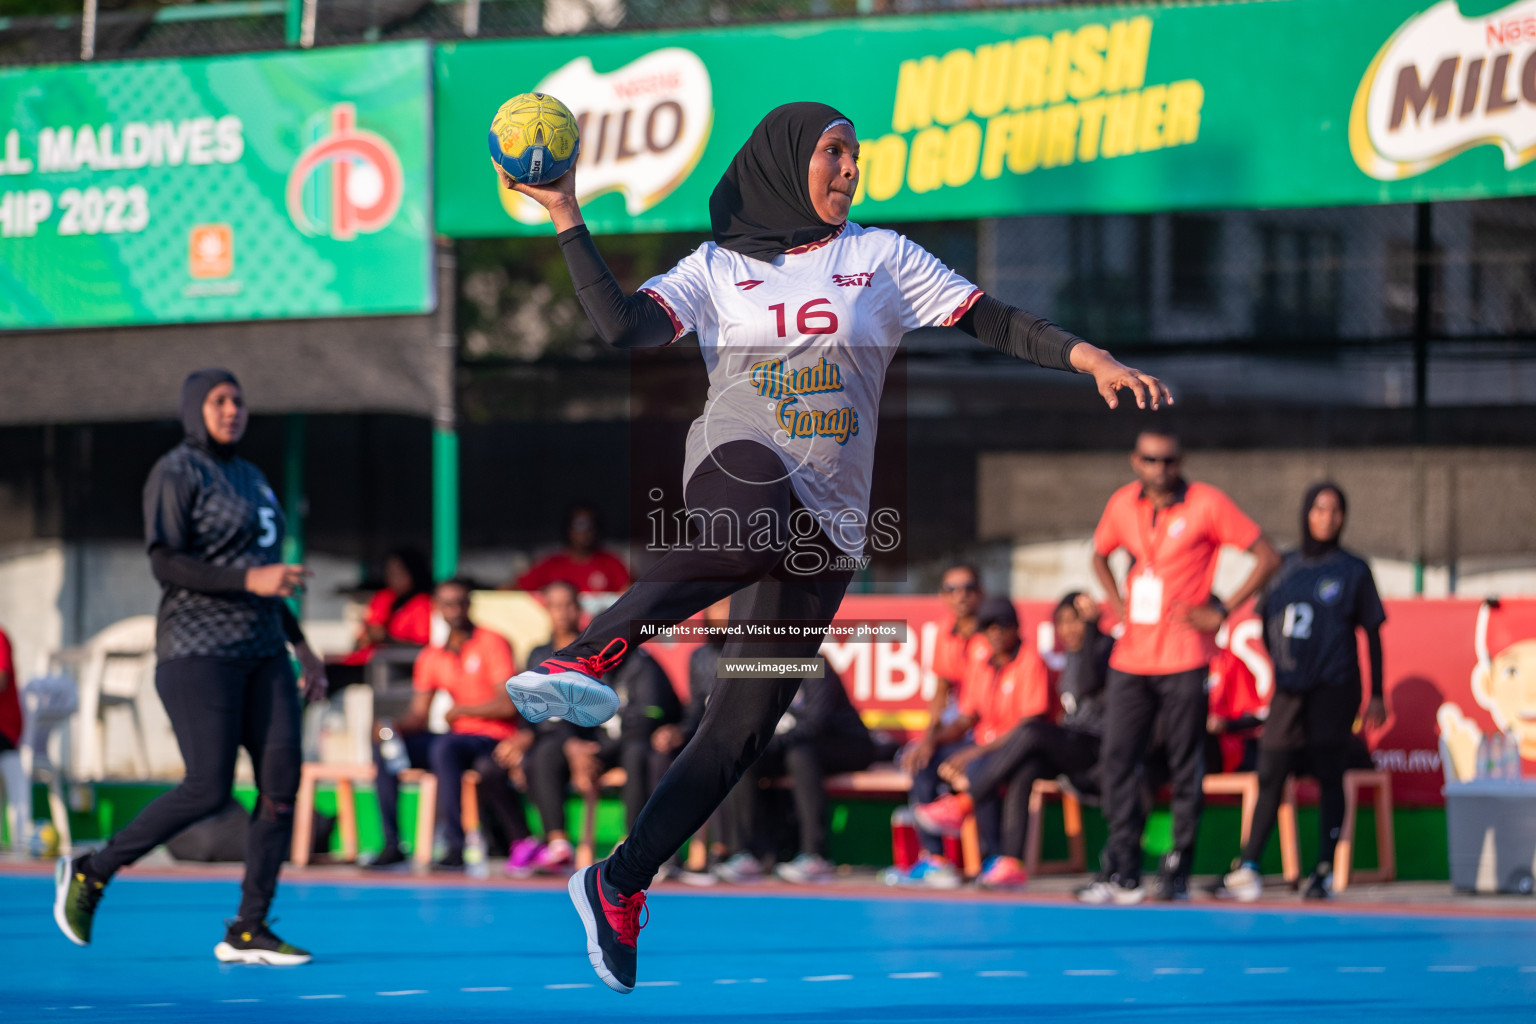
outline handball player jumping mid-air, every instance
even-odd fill
[[[578,297],[601,338],[618,348],[660,347],[696,331],[711,382],[704,410],[688,434],[684,473],[689,532],[570,645],[506,684],[521,713],[532,722],[556,715],[585,726],[613,715],[618,701],[601,679],[644,639],[640,629],[681,622],[728,595],[733,619],[827,625],[834,617],[866,543],[877,412],[887,367],[903,334],[919,327],[956,326],[1002,352],[1051,368],[1089,374],[1111,409],[1126,388],[1142,409],[1172,402],[1165,385],[1041,318],[993,299],[901,234],[848,221],[858,183],[858,140],[850,120],[821,102],[782,105],[768,113],[736,155],[709,200],[713,239],[627,297],[597,252],[575,197],[574,170],[546,186],[519,185],[498,167],[503,184],[538,201],[551,215]],[[624,993],[633,989],[646,888],[661,866],[700,828],[763,749],[799,687],[800,679],[721,679],[697,733],[664,776],[624,842],[604,861],[574,874],[569,890],[586,929],[591,964],[607,986]],[[726,646],[724,656],[811,658],[822,640],[816,636]]]

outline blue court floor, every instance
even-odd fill
[[[51,880],[39,875],[0,875],[0,1020],[9,1021],[476,1022],[730,1021],[734,1024],[1053,1020],[1336,1021],[1536,1020],[1536,918],[1212,907],[1101,909],[1051,902],[968,898],[904,899],[855,894],[743,895],[658,889],[641,943],[641,987],[627,997],[606,991],[587,967],[581,929],[562,889],[294,881],[279,893],[279,933],[318,953],[313,965],[288,969],[219,965],[210,953],[239,895],[234,880],[118,879],[103,900],[92,948],[68,945],[51,922]]]

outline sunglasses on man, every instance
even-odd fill
[[[1142,462],[1155,465],[1159,464],[1163,465],[1172,466],[1177,464],[1182,460],[1182,455],[1162,456],[1156,456],[1137,453],[1137,458]]]

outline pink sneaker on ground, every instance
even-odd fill
[[[558,839],[546,844],[533,863],[533,870],[540,874],[570,875],[574,870],[574,848],[568,840]]]
[[[960,837],[965,819],[973,812],[973,800],[968,794],[951,794],[939,798],[931,802],[913,806],[913,818],[920,829],[931,834]]]
[[[530,836],[514,843],[503,870],[505,874],[515,878],[527,878],[533,874],[535,863],[546,847],[540,839]]]
[[[1028,875],[1019,859],[1007,856],[996,856],[989,860],[984,870],[977,880],[977,885],[986,889],[1019,889],[1028,883]]]

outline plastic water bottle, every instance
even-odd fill
[[[1492,746],[1489,737],[1485,734],[1479,738],[1476,757],[1476,779],[1488,779],[1493,776],[1492,759]]]
[[[1496,732],[1489,735],[1488,739],[1489,777],[1495,780],[1503,781],[1506,766],[1505,749],[1505,737],[1503,733]]]
[[[1518,735],[1512,726],[1504,732],[1505,766],[1504,777],[1511,781],[1517,781],[1521,779],[1523,772],[1523,766]]]
[[[487,846],[483,832],[479,828],[470,830],[466,836],[464,855],[466,874],[475,878],[489,878],[489,870]]]
[[[392,720],[386,718],[381,724],[379,733],[380,743],[380,751],[386,770],[396,775],[410,768],[410,761],[403,741],[394,730]]]

